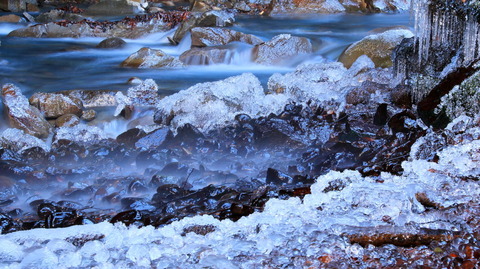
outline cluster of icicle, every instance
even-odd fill
[[[423,65],[432,60],[429,50],[436,45],[447,46],[461,53],[462,65],[470,65],[480,57],[480,25],[475,14],[478,8],[476,6],[478,0],[454,0],[443,3],[444,0],[417,0],[412,2],[411,8],[415,21],[415,45],[418,41],[418,64]],[[427,93],[415,93],[420,97]]]

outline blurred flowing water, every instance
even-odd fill
[[[294,66],[305,61],[314,61],[335,60],[348,44],[358,41],[373,29],[400,25],[407,26],[411,25],[409,14],[387,14],[359,15],[346,14],[342,15],[323,15],[292,17],[259,17],[237,16],[237,22],[233,29],[258,36],[266,41],[276,35],[285,33],[310,38],[316,51],[308,57],[298,59],[289,66],[262,66],[251,62],[244,46],[237,46],[237,50],[230,63],[207,66],[192,66],[179,70],[133,69],[119,67],[120,63],[130,55],[145,46],[162,50],[171,55],[178,56],[190,48],[190,39],[186,38],[178,47],[169,44],[167,37],[173,35],[173,31],[153,34],[137,40],[126,40],[129,45],[122,49],[106,50],[94,48],[103,39],[99,38],[72,38],[50,39],[14,38],[5,37],[9,32],[21,26],[12,24],[0,24],[0,71],[1,83],[12,82],[21,86],[26,94],[30,95],[38,91],[54,92],[62,90],[79,89],[111,89],[120,90],[128,88],[127,82],[129,78],[136,76],[142,79],[152,78],[159,84],[161,93],[168,95],[201,82],[218,80],[246,72],[253,72],[264,84],[274,72],[286,73],[293,70]]]

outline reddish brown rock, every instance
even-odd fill
[[[63,115],[68,114],[73,114],[81,116],[83,107],[83,104],[81,100],[77,98],[55,93],[36,93],[30,97],[29,101],[31,105],[36,107],[44,114],[46,118],[57,118]]]
[[[253,50],[252,55],[254,61],[261,64],[272,65],[282,63],[282,62],[298,55],[311,53],[313,50],[312,45],[308,38],[292,36],[289,34],[283,34],[274,37],[269,41],[256,46]]]
[[[5,84],[2,88],[2,96],[7,115],[8,120],[11,126],[22,130],[31,135],[42,138],[48,136],[50,132],[51,126],[38,109],[30,105],[27,98],[22,94],[19,88],[12,84]]]

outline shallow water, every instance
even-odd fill
[[[265,41],[276,35],[286,33],[310,38],[315,48],[313,55],[300,59],[288,66],[279,67],[263,66],[250,62],[244,48],[240,47],[231,63],[211,66],[194,66],[178,70],[144,70],[125,68],[120,68],[119,64],[132,53],[145,46],[162,50],[176,57],[189,48],[190,41],[187,37],[179,46],[171,46],[166,38],[173,35],[173,31],[153,34],[138,40],[127,40],[128,46],[122,49],[108,50],[99,50],[94,47],[103,39],[99,38],[87,38],[75,39],[71,38],[51,39],[9,38],[5,35],[19,26],[12,24],[0,24],[0,39],[1,43],[0,58],[0,83],[12,82],[21,86],[27,95],[40,91],[52,92],[73,89],[128,89],[127,80],[132,77],[153,78],[159,85],[161,94],[170,94],[189,87],[200,82],[217,80],[247,72],[253,72],[264,85],[272,73],[286,73],[302,61],[314,61],[334,60],[348,44],[359,40],[375,28],[402,25],[411,25],[409,14],[398,14],[350,15],[323,15],[296,17],[258,17],[239,16],[233,29],[247,33],[255,34]]]

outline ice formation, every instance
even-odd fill
[[[480,57],[480,26],[478,22],[477,12],[478,8],[478,1],[446,1],[420,0],[416,1],[412,1],[412,9],[414,13],[415,21],[415,41],[418,42],[418,55],[420,64],[428,62],[432,56],[429,53],[431,47],[446,45],[463,55],[463,65],[469,65]],[[417,93],[420,97],[427,93]]]
[[[115,116],[118,116],[125,107],[129,105],[142,106],[153,106],[157,101],[159,97],[158,92],[158,86],[153,79],[147,79],[146,80],[135,86],[128,89],[126,97],[122,92],[116,92],[115,97],[116,103],[118,104],[114,113]]]
[[[75,142],[82,144],[93,144],[97,143],[102,140],[110,138],[103,130],[95,126],[91,126],[84,124],[79,124],[72,127],[61,127],[57,129],[53,140],[57,141],[63,139]]]
[[[201,83],[190,88],[167,97],[157,102],[157,110],[155,114],[155,121],[164,124],[170,124],[175,129],[188,123],[198,128],[202,131],[208,131],[224,125],[233,121],[235,116],[239,114],[246,114],[254,118],[263,116],[267,116],[271,113],[279,113],[287,103],[304,103],[308,101],[312,101],[335,110],[341,109],[345,99],[345,95],[352,86],[359,86],[363,80],[368,79],[378,83],[387,83],[391,77],[385,70],[373,69],[374,64],[368,57],[362,56],[348,70],[340,63],[327,63],[305,64],[298,66],[294,72],[283,75],[277,73],[271,76],[268,82],[268,91],[266,95],[258,79],[253,74],[247,73],[220,81]],[[375,72],[374,76],[369,72]]]
[[[138,268],[266,268],[276,268],[280,266],[302,267],[306,265],[321,266],[320,257],[327,255],[334,258],[339,256],[362,260],[364,253],[372,250],[350,242],[343,234],[352,234],[362,227],[370,230],[391,229],[402,232],[419,232],[420,228],[441,229],[452,231],[469,231],[466,219],[451,219],[446,215],[426,210],[417,199],[419,192],[443,207],[469,202],[480,194],[480,187],[476,181],[461,179],[467,176],[480,176],[480,171],[477,164],[480,159],[480,128],[475,125],[478,119],[462,116],[446,128],[452,135],[452,140],[436,153],[439,157],[438,162],[430,162],[421,158],[415,158],[402,164],[406,172],[400,177],[383,172],[380,177],[362,177],[357,171],[331,172],[318,178],[311,188],[312,193],[303,199],[293,198],[286,200],[273,199],[268,202],[264,211],[255,213],[236,222],[228,220],[219,221],[210,216],[197,216],[184,219],[158,229],[149,226],[141,228],[105,223],[57,229],[39,229],[18,232],[0,236],[0,266],[7,268],[55,268],[82,267],[125,268],[134,266]],[[204,235],[188,232],[188,227],[209,225],[211,231]],[[417,141],[418,148],[426,139]]]
[[[27,149],[35,147],[39,147],[48,152],[51,146],[44,141],[34,136],[30,135],[19,129],[12,128],[8,128],[1,133],[0,138],[0,146],[4,148],[8,148],[19,153],[21,153]]]

